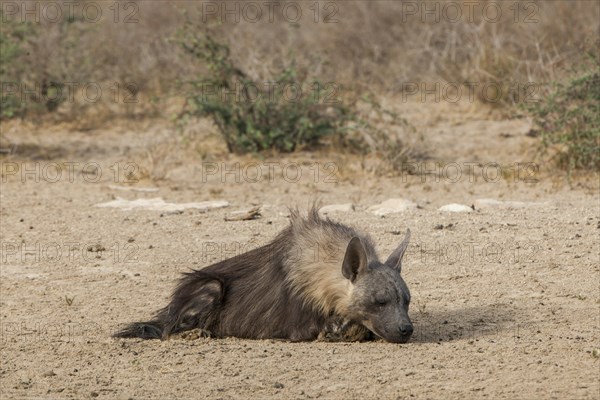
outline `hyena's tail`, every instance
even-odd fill
[[[164,325],[160,320],[154,320],[146,322],[138,322],[132,323],[128,325],[124,328],[113,335],[113,337],[120,338],[131,338],[154,339],[161,339],[163,335]]]
[[[224,283],[220,277],[201,271],[195,271],[185,274],[173,294],[169,305],[157,313],[153,320],[146,322],[134,322],[112,336],[119,338],[166,339],[172,334],[197,328],[206,329],[216,319],[224,294]]]

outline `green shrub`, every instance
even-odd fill
[[[24,51],[28,39],[32,37],[35,33],[31,24],[24,22],[17,22],[10,19],[5,20],[2,10],[0,10],[0,19],[2,22],[0,32],[0,82],[2,85],[2,96],[0,96],[0,120],[22,115],[25,110],[25,104],[18,94],[14,95],[6,95],[5,91],[9,89],[14,89],[14,84],[21,88],[23,75],[23,65],[19,60]]]
[[[324,84],[318,79],[309,79],[308,75],[299,73],[295,61],[291,61],[268,82],[261,82],[251,77],[232,61],[229,46],[217,40],[210,28],[200,28],[189,22],[179,31],[177,40],[187,54],[204,65],[207,72],[202,76],[187,82],[186,105],[179,119],[185,123],[187,117],[211,117],[225,141],[230,152],[244,153],[271,150],[290,152],[300,148],[311,148],[321,144],[325,138],[364,148],[369,147],[359,139],[365,135],[385,137],[357,107],[359,97],[344,99],[335,93],[339,88],[332,84]],[[375,101],[369,101],[369,112],[386,113]],[[407,124],[398,118],[395,122]]]
[[[25,116],[26,112],[30,115],[56,111],[67,98],[64,82],[79,82],[91,78],[80,72],[88,68],[81,55],[83,51],[79,40],[90,30],[82,19],[66,18],[56,25],[43,26],[29,21],[21,21],[19,16],[4,16],[0,10],[1,29],[0,34],[0,79],[3,85],[3,92],[0,100],[1,104],[0,119]],[[55,49],[47,54],[53,54],[50,60],[46,54],[38,54],[47,43],[42,46],[40,42],[47,36],[53,37]]]
[[[549,95],[529,108],[540,131],[544,148],[555,147],[559,149],[557,161],[559,166],[569,171],[576,169],[591,169],[600,170],[600,58],[596,49],[589,52],[589,61],[581,66],[565,84],[555,84]]]

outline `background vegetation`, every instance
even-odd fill
[[[514,90],[504,90],[499,98],[491,101],[489,94],[476,91],[478,104],[507,108],[522,101],[522,83],[532,82],[542,90],[538,95],[553,93],[548,103],[534,110],[544,131],[544,143],[566,142],[570,154],[584,152],[581,157],[568,155],[561,163],[575,168],[597,166],[597,159],[589,159],[597,144],[597,119],[590,128],[572,128],[590,123],[597,106],[597,66],[587,72],[574,69],[589,62],[584,43],[598,36],[600,3],[585,1],[517,1],[503,2],[481,1],[472,16],[462,15],[458,22],[412,11],[405,2],[393,1],[318,2],[318,13],[304,2],[302,18],[293,24],[276,11],[272,22],[264,14],[260,22],[236,21],[202,14],[199,2],[165,2],[134,1],[119,4],[119,14],[115,13],[114,2],[102,3],[103,19],[92,24],[76,12],[73,18],[62,18],[58,21],[23,22],[21,15],[2,15],[0,72],[2,82],[16,83],[22,87],[36,87],[44,96],[36,101],[3,96],[1,117],[32,117],[52,111],[61,118],[72,119],[99,114],[132,117],[164,116],[166,98],[181,97],[189,99],[181,117],[210,114],[220,128],[231,151],[259,151],[270,147],[290,152],[300,145],[310,145],[353,124],[368,124],[372,109],[382,111],[376,102],[362,101],[363,105],[376,104],[369,112],[360,106],[362,94],[371,93],[370,99],[402,93],[408,83],[432,82],[477,83],[477,91],[490,81]],[[202,102],[192,89],[194,83],[210,81],[219,85],[230,85],[233,78],[243,82],[259,83],[280,79],[305,85],[334,83],[341,88],[340,103],[329,107],[310,101],[295,105],[256,103],[252,105]],[[103,88],[105,94],[96,103],[78,95],[66,102],[66,96],[55,96],[65,82],[94,83]],[[209,25],[212,45],[223,46],[220,53],[200,53],[181,34],[186,20],[194,22],[197,35],[204,33]],[[502,18],[492,23],[481,11],[489,5],[501,6]],[[589,105],[569,116],[572,122],[559,118],[571,97],[577,100],[571,107]],[[428,3],[452,17],[448,0]],[[18,2],[23,7],[32,7],[38,1]],[[572,81],[554,91],[554,82],[561,82]],[[371,132],[365,141],[376,143]],[[575,71],[575,78],[566,78]],[[373,132],[382,132],[380,125]],[[597,47],[592,50],[597,59]]]
[[[600,57],[596,50],[591,50],[587,52],[589,59],[576,68],[564,82],[557,83],[549,94],[543,98],[541,102],[532,104],[530,110],[540,131],[544,147],[549,148],[557,145],[562,147],[557,155],[557,161],[560,166],[570,171],[574,169],[588,169],[600,171]],[[600,43],[596,42],[593,49],[597,49]]]

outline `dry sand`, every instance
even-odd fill
[[[2,246],[0,390],[3,398],[217,398],[438,399],[443,398],[538,399],[599,399],[600,393],[599,197],[596,181],[568,182],[542,173],[508,172],[497,179],[477,166],[471,174],[467,163],[527,163],[528,127],[525,121],[488,121],[482,118],[455,122],[440,119],[429,128],[437,159],[457,161],[463,176],[426,174],[387,178],[351,166],[356,165],[341,156],[297,155],[271,165],[273,174],[256,179],[256,167],[246,158],[211,156],[209,165],[191,157],[179,157],[167,128],[136,127],[80,132],[16,125],[3,132],[5,139],[20,144],[15,153],[3,158],[0,204]],[[355,211],[331,213],[331,217],[371,233],[383,258],[400,242],[406,227],[413,231],[413,239],[402,272],[412,292],[411,315],[416,326],[413,338],[408,344],[368,343],[291,343],[271,340],[207,339],[173,338],[167,341],[116,340],[110,336],[121,324],[148,317],[165,304],[179,274],[265,243],[288,224],[287,205],[307,206],[316,198],[327,204],[354,203]],[[231,206],[205,212],[191,209],[183,211],[124,210],[94,207],[120,197],[129,200],[159,198],[174,204],[226,199]],[[366,209],[392,197],[414,201],[418,208],[380,218]],[[525,203],[483,206],[470,213],[439,212],[437,208],[450,203],[470,205],[483,198]],[[249,221],[223,221],[228,214],[261,205],[263,217]],[[224,161],[234,170],[221,179]],[[144,178],[134,185],[127,173]],[[127,190],[122,188],[158,188],[154,191]],[[486,134],[490,140],[471,140]]]

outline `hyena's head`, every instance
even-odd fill
[[[346,251],[342,268],[343,275],[353,283],[353,289],[350,300],[349,312],[352,319],[361,323],[378,336],[390,342],[406,343],[413,333],[413,326],[408,315],[408,311],[410,300],[410,293],[406,284],[401,276],[401,265],[403,256],[408,246],[410,235],[410,230],[408,230],[405,239],[384,263],[368,260],[365,248],[358,236],[351,239]]]

